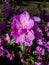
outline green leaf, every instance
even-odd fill
[[[10,44],[11,45],[15,44],[14,43],[14,39],[11,39]]]
[[[34,64],[34,60],[32,59],[31,58],[31,63]]]
[[[22,52],[25,52],[26,48],[22,42],[20,45],[20,47]]]
[[[14,56],[14,51],[12,51],[12,55]]]
[[[31,61],[32,64],[34,64],[34,57],[33,57],[29,55],[29,58],[28,56],[27,61]]]

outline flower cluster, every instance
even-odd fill
[[[22,14],[14,16],[13,19],[11,26],[12,30],[11,35],[13,36],[15,43],[19,44],[24,43],[25,46],[31,46],[32,45],[32,41],[35,39],[34,32],[32,29],[34,25],[34,20],[30,18],[29,14],[27,13],[29,12],[23,12]]]
[[[14,10],[11,8],[10,7],[8,3],[6,4],[9,6],[6,10],[6,7],[5,10],[2,10],[2,13],[6,14],[5,15],[6,18],[7,16],[6,20],[7,21],[2,22],[4,21],[0,21],[0,56],[5,57],[5,56],[11,60],[16,59],[14,58],[18,55],[20,59],[20,61],[26,65],[32,65],[30,64],[35,65],[46,65],[44,64],[49,65],[49,60],[48,62],[49,58],[49,17],[48,19],[49,16],[47,15],[45,15],[45,21],[44,19],[44,15],[43,15],[40,17],[35,16],[31,17],[29,13],[27,11],[23,11],[25,12],[19,14],[15,14]],[[8,19],[9,17],[9,20],[7,20]]]

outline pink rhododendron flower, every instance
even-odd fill
[[[46,32],[47,37],[49,37],[49,31]]]
[[[47,22],[47,26],[49,27],[49,22]]]
[[[44,48],[43,48],[39,46],[37,46],[36,51],[37,54],[40,55],[44,55],[45,53],[45,52]]]
[[[38,39],[40,40],[37,40],[37,44],[42,45],[43,45],[42,39]]]
[[[35,22],[40,23],[41,19],[39,17],[35,16],[33,18]]]
[[[42,65],[42,62],[34,62],[34,65]]]
[[[5,52],[3,46],[0,46],[0,56],[4,56]]]
[[[45,27],[45,32],[49,31],[48,30],[48,27],[46,25]]]
[[[9,53],[5,56],[11,60],[13,60],[13,58],[12,54],[8,52]]]
[[[44,46],[45,45],[47,41],[46,42],[45,38],[41,38],[37,40],[37,44]]]
[[[8,33],[6,33],[6,37],[5,39],[9,44],[10,42],[10,37]]]
[[[48,53],[49,51],[49,41],[45,44],[45,48],[47,48]]]
[[[31,19],[29,14],[27,13],[29,12],[24,11],[26,12],[24,12],[21,14],[13,17],[13,20],[11,26],[12,30],[11,35],[13,36],[14,40],[17,44],[24,43],[25,46],[31,46],[32,45],[32,41],[33,41],[35,37],[34,38],[34,33],[32,29],[33,25],[34,27],[34,23],[33,19]]]
[[[7,4],[8,6],[8,3],[9,5],[8,0],[4,0],[5,4]]]

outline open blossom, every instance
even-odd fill
[[[36,51],[37,54],[40,55],[44,55],[45,53],[45,49],[39,46],[37,46]]]
[[[11,26],[12,30],[11,35],[12,35],[14,39],[17,44],[24,43],[25,46],[31,46],[32,45],[32,41],[33,41],[35,37],[34,38],[34,33],[32,29],[33,25],[34,27],[34,23],[33,19],[31,19],[29,14],[27,13],[29,12],[24,11],[26,12],[24,12],[21,14],[13,17],[13,20]]]
[[[45,38],[41,38],[37,40],[37,44],[40,45],[44,46],[46,43],[47,42]]]

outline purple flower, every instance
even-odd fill
[[[33,18],[36,23],[40,23],[41,21],[41,19],[39,17],[35,16]]]
[[[42,45],[43,45],[42,39],[38,39],[40,40],[37,40],[37,44]]]
[[[48,22],[49,20],[49,15],[44,14],[46,13],[43,14],[42,12],[41,17],[41,18]]]
[[[14,60],[13,59],[14,56],[10,53],[8,51],[6,57],[10,59],[10,60]]]
[[[47,41],[46,42],[45,38],[41,38],[37,40],[37,44],[44,46],[45,45]]]
[[[9,5],[8,0],[4,0],[5,4],[7,4],[8,6],[8,3]]]
[[[33,30],[35,35],[36,40],[37,39],[41,38],[42,32],[42,31],[38,26],[36,22],[34,22]]]
[[[34,38],[34,33],[32,29],[33,25],[34,27],[34,23],[33,19],[31,19],[29,14],[27,13],[29,12],[24,11],[26,12],[24,12],[21,14],[13,17],[13,20],[11,26],[12,30],[11,35],[12,35],[14,39],[17,44],[24,43],[25,46],[31,46],[32,45],[32,41],[33,41],[35,37]]]
[[[8,7],[4,8],[2,12],[4,13],[7,18],[13,16],[14,11],[15,10],[11,8],[9,4]],[[8,3],[8,2],[7,1],[7,3]]]
[[[0,46],[4,44],[2,43],[4,43],[2,39],[0,39]]]
[[[0,34],[5,30],[6,26],[7,25],[3,22],[0,22]]]
[[[8,33],[6,33],[5,41],[6,40],[9,44],[10,42],[10,37]]]
[[[14,54],[9,52],[10,51],[6,49],[5,51],[6,53],[6,57],[10,59],[11,60],[13,60],[14,56],[15,58]]]
[[[45,49],[46,47],[49,53],[49,41],[45,44]]]
[[[48,23],[49,20],[49,15],[46,15],[45,18]]]
[[[46,32],[47,37],[49,37],[49,31]]]
[[[49,22],[47,22],[47,27],[49,27]]]
[[[36,40],[37,39],[41,38],[42,32],[42,31],[38,26],[38,25],[41,21],[41,19],[39,17],[35,16],[33,17],[34,23],[33,29],[35,36]]]
[[[46,64],[49,65],[49,62]]]
[[[3,46],[0,46],[0,56],[4,56],[5,52]]]
[[[45,49],[39,46],[37,46],[36,51],[37,54],[40,55],[44,55],[45,53]]]
[[[42,62],[34,62],[35,65],[42,65]]]
[[[40,17],[41,19],[45,19],[46,17],[46,15],[44,11],[43,13],[41,13]]]
[[[48,27],[46,25],[45,27],[45,32],[49,31],[48,30]]]

